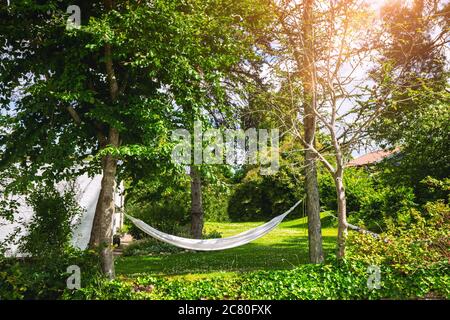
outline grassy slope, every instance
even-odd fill
[[[236,248],[223,251],[209,252],[185,252],[167,255],[124,257],[117,259],[116,266],[116,273],[120,275],[146,274],[161,275],[172,277],[195,278],[218,276],[230,276],[237,272],[243,272],[259,270],[273,270],[290,269],[300,264],[305,264],[308,260],[307,228],[306,217],[284,222],[276,229],[267,235],[249,244]],[[262,224],[260,222],[251,222],[247,223],[206,223],[205,227],[207,232],[214,230],[219,231],[224,237],[236,234]],[[330,226],[329,217],[324,217],[323,222],[323,242],[326,255],[334,250],[337,232],[335,228]]]

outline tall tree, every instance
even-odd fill
[[[361,145],[368,133],[368,127],[386,110],[384,103],[393,91],[390,81],[385,80],[375,84],[371,81],[370,66],[380,59],[379,49],[372,41],[374,36],[383,37],[379,29],[379,18],[365,0],[352,0],[338,1],[334,0],[325,2],[297,1],[276,2],[280,25],[278,29],[280,39],[274,61],[274,74],[278,77],[280,85],[275,92],[272,102],[273,111],[287,132],[294,135],[302,144],[311,159],[318,159],[332,176],[335,184],[338,220],[338,243],[337,258],[345,257],[345,241],[348,228],[362,231],[362,229],[347,223],[346,196],[344,181],[345,167],[350,158],[351,153]],[[317,129],[329,138],[319,142],[311,138],[307,129],[317,121]],[[313,15],[311,31],[308,22],[311,10]],[[314,41],[311,45],[308,34],[312,34]],[[382,93],[374,100],[374,93]],[[313,107],[299,109],[300,105]]]
[[[316,76],[316,58],[317,44],[314,30],[315,26],[315,0],[306,0],[299,3],[289,2],[274,2],[274,10],[278,13],[279,41],[285,47],[284,54],[288,56],[283,61],[289,60],[295,70],[296,81],[301,84],[302,89],[301,98],[295,102],[295,114],[301,113],[303,121],[302,143],[305,147],[304,152],[305,162],[304,167],[305,177],[306,207],[308,218],[309,257],[312,263],[323,263],[323,252],[320,213],[319,190],[317,176],[317,155],[307,145],[315,146],[316,140],[316,111],[317,107]]]
[[[418,201],[427,201],[429,190],[421,181],[428,176],[440,179],[447,177],[449,168],[448,153],[448,128],[445,124],[448,120],[449,93],[448,89],[450,58],[448,54],[450,39],[450,2],[440,0],[417,0],[408,2],[388,2],[381,12],[381,26],[384,37],[377,40],[378,46],[382,48],[380,62],[372,72],[373,80],[379,83],[389,78],[392,94],[385,102],[386,111],[371,127],[371,137],[378,143],[388,147],[400,146],[402,154],[396,165],[391,167],[392,173],[389,178],[395,184],[406,184],[413,187]],[[387,64],[390,68],[379,68]]]
[[[68,1],[16,1],[0,8],[0,40],[3,45],[0,49],[0,99],[2,111],[0,118],[0,148],[3,152],[0,157],[1,172],[4,177],[20,168],[21,179],[15,179],[6,191],[26,190],[28,182],[38,179],[53,181],[84,172],[103,172],[102,186],[96,210],[90,243],[91,247],[101,247],[102,269],[110,277],[115,276],[111,247],[111,223],[114,212],[113,189],[118,176],[128,175],[137,176],[136,170],[147,168],[146,161],[161,167],[170,157],[169,131],[178,127],[184,111],[175,106],[193,106],[197,110],[213,108],[222,90],[222,74],[246,58],[255,56],[251,41],[246,38],[248,28],[255,28],[265,21],[263,6],[256,1],[212,0],[167,1],[159,0],[143,3],[139,1],[84,1],[80,3],[82,21],[80,29],[66,28]]]
[[[314,0],[305,0],[303,6],[302,36],[304,45],[302,59],[303,72],[301,76],[303,87],[304,100],[303,102],[304,114],[303,121],[305,142],[309,145],[315,145],[316,123],[316,119],[315,110],[317,109],[316,86],[315,55],[314,18],[313,10],[314,4]],[[306,208],[308,215],[308,226],[309,248],[310,261],[314,263],[319,263],[323,262],[322,236],[321,230],[319,192],[316,165],[317,159],[316,154],[307,147],[305,150],[305,179],[306,201]]]

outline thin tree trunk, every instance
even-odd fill
[[[337,200],[338,216],[338,245],[337,258],[341,259],[345,257],[345,244],[348,231],[347,217],[346,208],[346,196],[345,189],[343,181],[343,176],[344,172],[342,167],[338,165],[338,167],[334,178],[335,182]]]
[[[191,186],[191,234],[193,238],[198,239],[202,238],[203,226],[203,215],[204,217],[202,202],[202,196],[201,179],[200,174],[195,166],[192,165],[190,168]]]
[[[102,272],[111,279],[115,276],[113,253],[111,245],[113,236],[112,231],[112,227],[115,210],[115,203],[114,199],[115,187],[115,179],[117,168],[117,159],[110,155],[103,156],[102,163],[103,175],[101,183],[101,189],[97,204],[90,238],[89,247],[93,249],[99,249],[100,253]],[[115,129],[112,128],[108,139],[111,145],[118,146],[119,135]]]
[[[314,111],[316,107],[316,94],[315,71],[313,19],[313,0],[305,0],[304,4],[303,23],[303,37],[305,47],[303,57],[303,81],[305,101],[304,104],[304,138],[307,145],[314,146],[315,142],[316,122],[316,116]],[[317,158],[315,153],[307,147],[305,151],[305,179],[306,201],[306,208],[308,215],[308,228],[309,250],[310,262],[315,263],[319,263],[323,262],[322,236],[321,230],[319,194],[317,175],[317,170],[316,166]]]
[[[310,153],[305,154],[306,162],[305,182],[306,198],[306,208],[308,215],[308,229],[309,251],[310,263],[323,263],[322,237],[321,230],[320,209],[319,196],[315,158],[312,158]]]

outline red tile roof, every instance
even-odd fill
[[[355,167],[368,165],[372,164],[377,163],[390,156],[398,152],[400,148],[397,148],[393,150],[381,150],[369,153],[352,160],[347,164],[347,167]]]

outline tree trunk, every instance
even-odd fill
[[[114,260],[112,247],[113,229],[113,221],[115,210],[115,203],[114,199],[115,187],[115,179],[117,168],[117,159],[108,153],[102,160],[102,168],[103,174],[100,193],[96,208],[89,246],[94,249],[98,248],[100,250],[101,266],[103,273],[112,280],[115,276]],[[119,94],[119,86],[114,67],[112,50],[112,46],[107,42],[104,47],[104,52],[105,64],[111,102],[113,105],[117,102]],[[118,147],[120,143],[119,140],[119,133],[116,128],[110,127],[108,133],[108,137],[99,132],[99,140],[101,148],[107,145],[114,147]],[[113,0],[104,0],[105,5],[108,10],[113,10]]]
[[[320,209],[319,196],[315,155],[311,155],[308,151],[305,155],[306,161],[305,183],[306,197],[306,208],[308,215],[308,229],[309,251],[310,263],[323,263],[322,237],[321,230]]]
[[[190,168],[191,186],[191,234],[193,238],[198,239],[202,238],[203,226],[203,215],[204,217],[203,211],[202,200],[201,179],[200,174],[195,166],[192,165]]]
[[[345,189],[343,181],[343,168],[339,165],[334,178],[335,182],[337,200],[338,216],[338,245],[337,258],[341,259],[345,257],[345,244],[348,231],[347,232],[348,226],[347,222],[346,205],[346,196]]]
[[[305,0],[304,5],[303,22],[303,35],[305,47],[303,57],[303,83],[305,100],[304,105],[304,138],[307,145],[305,152],[305,179],[306,201],[306,208],[308,215],[308,233],[310,262],[315,263],[319,263],[323,262],[322,236],[321,230],[319,194],[317,175],[317,170],[316,165],[317,159],[316,154],[307,146],[314,146],[315,142],[316,120],[315,110],[316,106],[316,92],[314,46],[313,17],[313,0]]]
[[[101,265],[103,273],[111,279],[115,277],[113,253],[111,244],[113,235],[112,230],[113,219],[115,211],[115,203],[114,199],[115,187],[115,179],[117,168],[117,159],[110,155],[105,155],[102,160],[102,165],[103,175],[101,183],[101,189],[97,204],[89,244],[90,249],[99,249],[100,251]],[[119,137],[118,132],[112,128],[108,139],[111,145],[118,146],[119,142]]]

